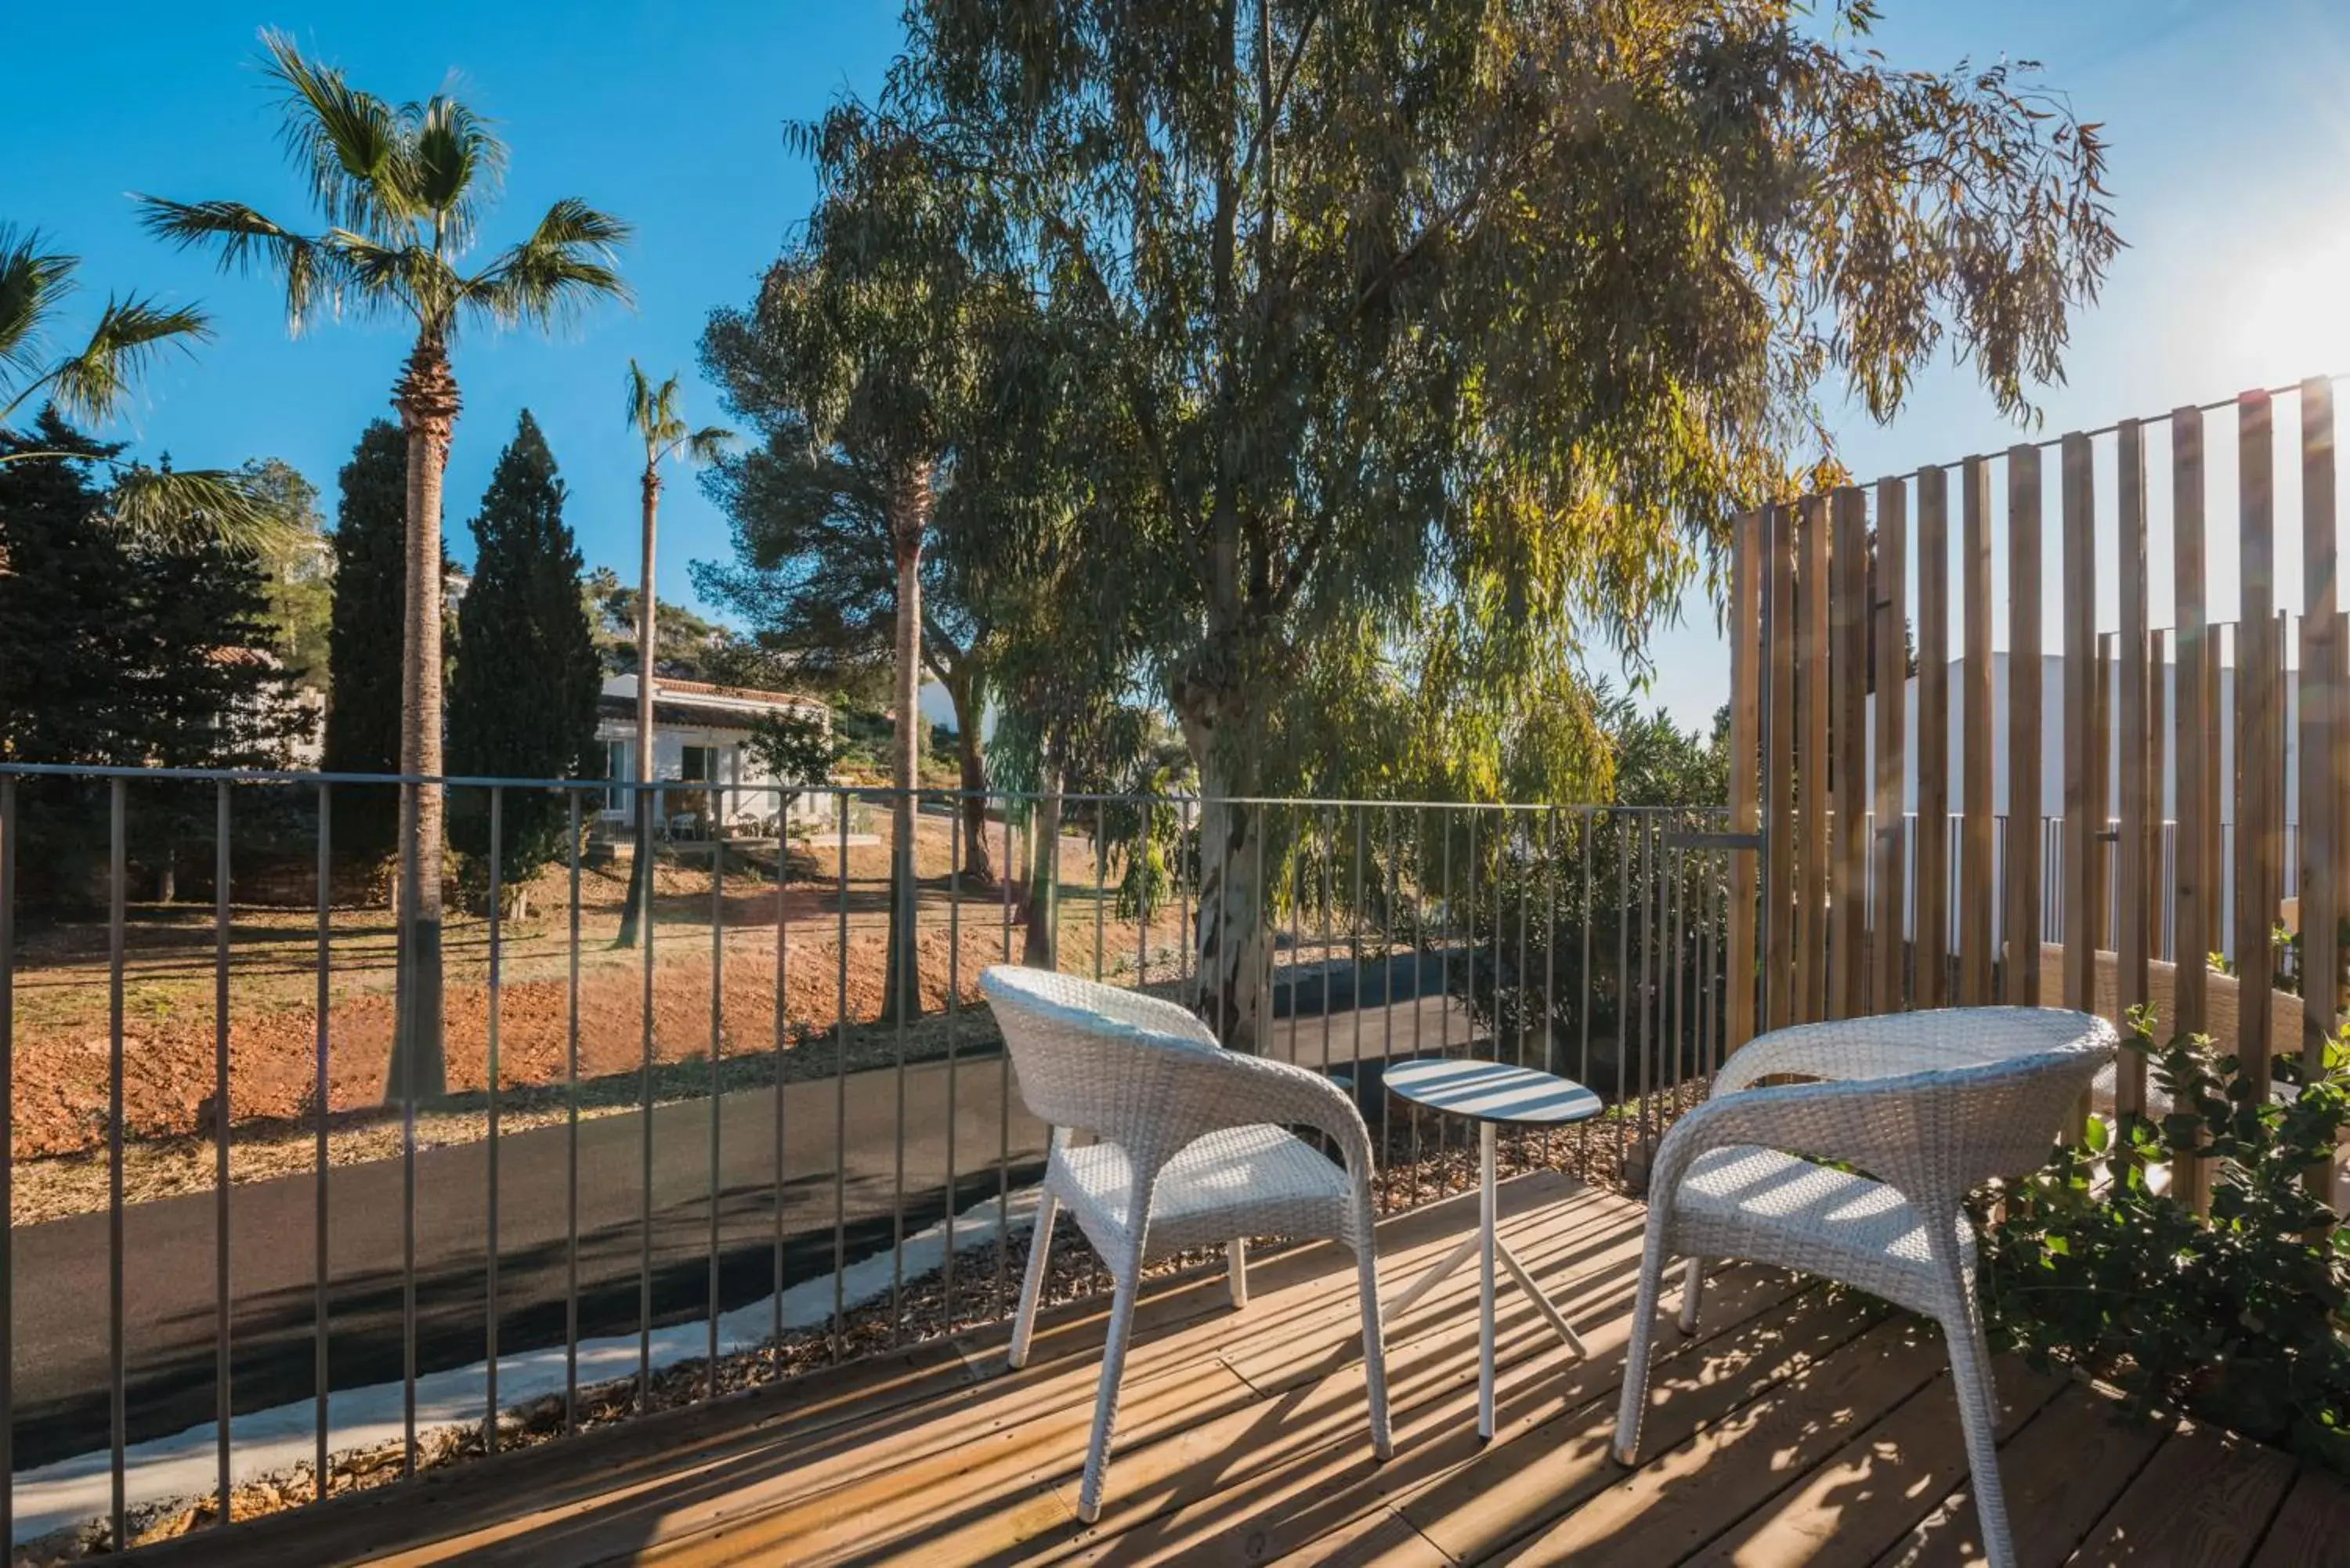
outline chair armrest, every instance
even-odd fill
[[[2075,1033],[2085,1019],[2033,1008],[2001,1007],[1929,1010],[1786,1027],[1758,1037],[1731,1054],[1716,1075],[1713,1092],[1717,1096],[1742,1091],[1763,1077],[1790,1076],[1844,1082],[1877,1080],[1997,1062],[2017,1054],[2019,1041],[2039,1040],[2052,1046]]]
[[[1308,1069],[1279,1060],[1222,1051],[1169,1066],[1180,1077],[1201,1075],[1205,1081],[1192,1085],[1206,1114],[1188,1119],[1186,1140],[1225,1128],[1268,1124],[1308,1127],[1336,1142],[1347,1169],[1360,1182],[1367,1182],[1375,1169],[1367,1127],[1354,1100],[1329,1079]]]
[[[1651,1172],[1649,1202],[1669,1206],[1690,1164],[1700,1155],[1721,1147],[1753,1145],[1813,1158],[1852,1164],[1894,1187],[1913,1201],[1940,1196],[1915,1190],[1897,1154],[1918,1109],[1917,1085],[1906,1079],[1853,1083],[1818,1082],[1772,1085],[1716,1095],[1679,1117],[1662,1140]]]

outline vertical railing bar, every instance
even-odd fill
[[[125,1198],[123,1121],[125,1111],[124,981],[127,861],[127,779],[118,775],[109,781],[109,1302],[108,1305],[110,1422],[109,1459],[111,1543],[115,1551],[128,1550],[126,1484],[127,1407],[125,1307]]]
[[[639,1124],[640,1200],[638,1409],[640,1414],[651,1408],[650,1348],[652,1305],[653,1148],[655,949],[657,919],[657,868],[654,863],[653,825],[665,817],[664,792],[656,785],[649,789],[639,785],[640,831],[637,852],[642,858],[644,898],[640,926],[641,977],[641,1007]]]
[[[773,1089],[774,1186],[771,1202],[773,1227],[772,1248],[771,1338],[780,1342],[783,1332],[783,1294],[785,1288],[785,1202],[786,1130],[787,1047],[790,1033],[787,1016],[789,946],[788,881],[790,843],[789,811],[795,798],[779,785],[776,789],[775,949],[773,985],[773,1038],[775,1074]]]
[[[14,1427],[15,1423],[14,1333],[13,1163],[14,1158],[13,1079],[17,831],[16,825],[17,793],[15,776],[0,776],[0,1541],[14,1542]]]
[[[502,994],[503,786],[493,786],[490,793],[490,864],[487,918],[488,967],[485,1046],[487,1209],[486,1213],[485,1408],[484,1440],[485,1453],[494,1454],[497,1448],[499,1346],[499,1125],[500,1013]]]
[[[945,1138],[945,1212],[946,1240],[941,1260],[942,1329],[951,1331],[955,1324],[954,1302],[958,1191],[957,1179],[958,1063],[960,980],[960,925],[962,827],[965,811],[964,799],[957,796],[950,814],[948,937],[948,981],[946,990],[945,1060],[946,1080]]]
[[[1322,1074],[1327,1077],[1331,1064],[1332,1027],[1331,1014],[1332,983],[1331,952],[1333,934],[1331,917],[1336,836],[1337,815],[1335,807],[1318,815],[1324,821],[1322,867],[1321,904],[1319,925],[1323,976],[1322,992]],[[1358,983],[1359,975],[1349,979]]]
[[[1104,837],[1106,800],[1097,795],[1090,801],[1093,815],[1089,835],[1094,862],[1094,978],[1097,983],[1103,982],[1105,971],[1105,915],[1104,898],[1107,846]]]
[[[572,1435],[577,1430],[578,1272],[578,1078],[580,940],[581,923],[580,888],[581,791],[576,787],[567,790],[567,880],[565,1098],[566,1104],[566,1248],[565,1433]]]
[[[725,846],[722,819],[711,838],[711,992],[708,1141],[709,1231],[707,1355],[705,1397],[714,1398],[718,1391],[719,1320],[722,1308],[722,1246],[721,1221],[723,1199],[722,1146],[725,921],[723,886]]]
[[[1178,970],[1179,993],[1188,994],[1192,974],[1193,950],[1196,940],[1196,911],[1192,905],[1193,890],[1188,870],[1193,841],[1191,801],[1187,798],[1180,807],[1176,867],[1178,918]]]
[[[999,1049],[997,1098],[999,1116],[996,1278],[993,1284],[993,1314],[1000,1317],[1005,1309],[1010,1267],[1009,1188],[1008,1168],[1011,1100],[1013,1093],[1008,1049]],[[1003,861],[1000,880],[1002,896],[1002,962],[1013,961],[1012,931],[1013,889],[1014,869],[1012,803],[1008,797],[1004,800],[1003,841]],[[1031,1246],[1049,1245],[1049,1234],[1032,1232]]]
[[[315,1501],[328,1496],[329,1397],[329,1098],[328,1075],[331,927],[331,787],[323,781],[317,785],[315,1039],[313,1099],[314,1143],[314,1483]]]
[[[0,776],[0,1541],[14,1542],[14,1467],[15,1383],[13,1201],[14,1128],[13,1082],[17,830],[17,787],[15,776]]]
[[[1578,1048],[1576,1083],[1590,1086],[1589,1046],[1592,1003],[1591,931],[1593,921],[1593,875],[1599,828],[1596,811],[1587,805],[1577,812],[1583,892],[1576,922],[1580,928],[1579,1000],[1577,1013]],[[1577,1124],[1579,1174],[1587,1180],[1589,1174],[1589,1120]]]
[[[1136,987],[1147,990],[1149,982],[1149,943],[1151,918],[1156,909],[1155,891],[1149,884],[1149,857],[1153,845],[1158,801],[1155,794],[1139,799],[1139,838],[1129,853],[1128,870],[1135,884],[1138,930]]]
[[[1528,852],[1521,861],[1518,878],[1519,906],[1518,916],[1518,949],[1515,984],[1517,1001],[1514,1064],[1524,1069],[1526,1046],[1527,937],[1532,863],[1531,849],[1531,831],[1529,827],[1525,832]],[[1516,838],[1522,823],[1513,822],[1512,838]]]
[[[1427,807],[1414,807],[1412,830],[1414,870],[1412,884],[1413,989],[1415,1004],[1412,1023],[1412,1047],[1415,1059],[1424,1053],[1424,1009],[1419,1003],[1424,980],[1424,950],[1426,943],[1426,908]],[[1418,1101],[1413,1101],[1409,1110],[1410,1179],[1407,1196],[1408,1206],[1415,1208],[1419,1204],[1421,1116]],[[1440,989],[1439,999],[1440,1009],[1448,998]],[[1440,977],[1442,956],[1440,949]]]
[[[834,1155],[835,1214],[829,1346],[831,1355],[837,1362],[844,1354],[845,1305],[844,1302],[846,1169],[846,1091],[848,1022],[847,984],[849,937],[848,916],[848,861],[847,800],[844,794],[837,815],[837,903]]]
[[[1557,929],[1558,807],[1555,801],[1546,808],[1543,871],[1545,894],[1543,932],[1545,967],[1541,1020],[1542,1033],[1540,1070],[1555,1074],[1558,1065],[1552,1049],[1552,1034],[1556,998],[1555,949]],[[1545,1128],[1544,1142],[1545,1164],[1554,1167],[1557,1165],[1556,1128]]]
[[[1450,1059],[1451,986],[1455,908],[1452,897],[1452,846],[1454,814],[1448,808],[1440,811],[1440,898],[1441,923],[1440,943],[1440,995],[1443,1004],[1440,1018],[1440,1054]],[[1444,1171],[1451,1147],[1446,1118],[1439,1116],[1435,1119],[1440,1174]],[[1466,1026],[1473,1030],[1473,1017]]]
[[[1349,918],[1349,955],[1353,987],[1353,1006],[1350,1085],[1359,1109],[1366,1082],[1362,1065],[1362,1018],[1363,994],[1362,933],[1367,838],[1367,809],[1357,805],[1351,808],[1354,825],[1353,891]],[[1387,1157],[1383,1144],[1376,1157],[1382,1161]],[[1387,988],[1382,986],[1383,1001],[1387,999]]]
[[[893,1349],[901,1342],[903,1302],[905,1221],[904,1204],[907,1114],[906,1069],[910,1007],[901,993],[909,991],[919,1003],[919,836],[920,793],[911,790],[906,816],[912,843],[905,847],[906,887],[892,889],[906,945],[903,961],[906,982],[885,1003],[897,1015],[893,1051],[893,1154],[891,1272],[889,1344]]]
[[[1617,813],[1618,889],[1617,905],[1619,914],[1617,1073],[1616,1161],[1620,1179],[1627,1158],[1626,1136],[1628,1119],[1625,1114],[1629,1085],[1629,1056],[1634,1048],[1633,992],[1630,943],[1630,933],[1636,912],[1631,898],[1632,818]]]
[[[224,777],[215,784],[214,948],[214,1110],[215,1374],[217,1523],[226,1524],[231,1515],[233,1387],[230,1255],[231,1107],[229,1072],[229,971],[232,868],[231,784]]]

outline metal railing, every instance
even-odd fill
[[[313,1501],[339,1490],[355,1449],[409,1476],[437,1459],[425,1438],[455,1428],[495,1452],[518,1408],[568,1434],[618,1404],[642,1408],[897,1345],[1009,1313],[1023,1202],[1045,1148],[974,986],[983,965],[1047,955],[1059,968],[1191,999],[1201,913],[1201,826],[1209,808],[1251,815],[1262,1033],[1253,1045],[1349,1081],[1384,1152],[1381,1203],[1397,1210],[1460,1190],[1469,1170],[1467,1130],[1392,1107],[1378,1081],[1388,1060],[1437,1052],[1544,1065],[1593,1085],[1617,1109],[1527,1158],[1574,1158],[1584,1171],[1631,1170],[1720,1062],[1727,988],[1752,973],[1726,952],[1727,844],[1715,811],[918,791],[913,885],[893,885],[891,791],[728,786],[816,823],[799,834],[659,843],[650,917],[617,945],[635,848],[587,832],[615,789],[654,815],[675,784],[0,765],[0,1191],[13,1216],[0,1254],[0,1437],[11,1478],[0,1511],[12,1541],[90,1490],[118,1543],[163,1485],[131,1464],[181,1460],[172,1495],[210,1493],[224,1522],[246,1449],[305,1447]],[[403,971],[380,891],[350,886],[386,849],[349,840],[401,788],[443,787],[462,853],[442,963],[451,1095],[435,1102],[379,1094]],[[892,907],[919,956],[927,1016],[880,1016]],[[209,849],[209,904],[132,898],[201,882]],[[89,1071],[102,980],[103,1084]],[[210,1446],[209,1485],[188,1481],[188,1456]],[[103,1273],[103,1323],[77,1294]]]

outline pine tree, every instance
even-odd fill
[[[335,566],[328,637],[330,697],[323,741],[323,766],[330,773],[390,774],[397,771],[400,740],[402,627],[405,607],[406,441],[398,425],[379,419],[367,427],[339,476],[340,497],[332,540]],[[397,792],[390,787],[344,786],[334,792],[332,834],[338,851],[378,859],[392,851],[397,833]]]
[[[581,556],[562,513],[566,489],[538,426],[526,410],[500,459],[472,528],[476,549],[473,576],[458,611],[458,656],[450,691],[448,752],[452,774],[529,778],[594,777],[602,770],[596,732],[601,667],[580,593]],[[568,822],[567,802],[556,791],[504,790],[498,857],[507,885],[517,889],[562,850]],[[466,790],[452,798],[451,837],[462,853],[484,866],[491,844],[488,793]]]

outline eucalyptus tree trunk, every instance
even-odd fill
[[[1048,739],[1046,760],[1040,780],[1040,792],[1030,815],[1029,880],[1024,908],[1023,964],[1048,970],[1056,969],[1059,913],[1058,864],[1061,844],[1065,765],[1061,742]]]
[[[1218,744],[1214,710],[1179,701],[1179,715],[1201,782],[1199,896],[1196,926],[1195,1011],[1227,1048],[1254,1053],[1261,1047],[1269,1018],[1269,956],[1263,922],[1264,816],[1261,809],[1242,801],[1253,793],[1253,772],[1230,744]]]
[[[661,482],[656,466],[649,460],[640,479],[640,569],[637,639],[638,659],[634,749],[636,778],[640,784],[654,777],[654,709],[653,688],[657,628],[655,566],[658,505]],[[630,798],[636,828],[629,886],[615,945],[625,949],[639,940],[640,923],[650,924],[652,886],[654,795],[641,787]]]
[[[921,996],[919,969],[915,836],[917,826],[916,794],[923,729],[919,704],[921,672],[921,588],[920,576],[923,539],[933,497],[928,468],[913,465],[899,481],[890,498],[890,523],[896,559],[895,699],[897,719],[893,742],[892,837],[889,931],[882,1018],[886,1021],[910,1021],[921,1015]]]
[[[955,714],[960,788],[963,793],[961,804],[963,823],[961,874],[962,880],[983,888],[993,884],[993,861],[988,836],[987,778],[980,732],[983,704],[977,699],[972,678],[966,672],[944,682]]]
[[[443,341],[430,334],[419,337],[394,393],[407,442],[406,602],[404,607],[400,768],[411,778],[437,778],[443,772],[442,689],[442,504],[445,462],[461,400]],[[441,1097],[446,1091],[442,967],[444,796],[439,783],[411,783],[401,785],[399,850],[396,1027],[386,1091],[389,1103],[414,1103]]]

